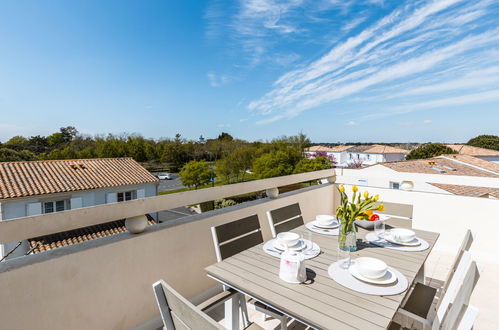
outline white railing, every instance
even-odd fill
[[[326,178],[330,178],[330,181],[334,181],[335,169],[318,171],[246,182],[172,194],[164,195],[118,203],[108,204],[54,213],[0,221],[0,243],[7,243],[75,229],[107,222],[146,214],[188,205],[249,193],[302,182]]]

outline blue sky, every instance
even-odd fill
[[[493,0],[444,0],[426,1],[350,0],[130,1],[8,1],[0,0],[0,142],[14,135],[50,134],[62,126],[75,125],[82,133],[93,134],[129,132],[155,138],[172,137],[178,132],[187,138],[216,137],[222,130],[247,140],[261,140],[304,132],[316,142],[379,141],[434,141],[461,142],[479,134],[499,134],[499,4]]]

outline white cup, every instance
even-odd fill
[[[281,244],[286,246],[288,247],[295,246],[298,242],[300,238],[300,235],[296,233],[288,232],[282,232],[278,234],[277,235],[277,239]]]
[[[387,267],[386,263],[381,260],[375,258],[365,257],[360,257],[355,260],[359,273],[363,276],[370,279],[375,279],[383,277],[387,271]]]
[[[327,225],[331,224],[332,221],[335,220],[335,217],[331,215],[318,215],[316,216],[316,220],[319,224],[323,225]]]
[[[412,241],[415,237],[415,232],[411,230],[403,228],[395,228],[390,230],[390,234],[392,238],[396,241],[403,242],[408,242]]]

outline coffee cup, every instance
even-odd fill
[[[300,238],[300,235],[296,233],[288,232],[282,232],[278,234],[277,235],[277,240],[283,245],[288,247],[295,246],[298,242]]]

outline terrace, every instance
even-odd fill
[[[141,234],[122,233],[36,254],[4,261],[0,265],[0,288],[2,295],[0,302],[1,328],[10,329],[40,328],[45,329],[69,328],[74,329],[155,329],[162,326],[157,305],[150,285],[161,278],[194,303],[204,300],[220,290],[216,282],[208,277],[205,268],[217,262],[209,228],[257,214],[265,241],[271,238],[266,211],[299,202],[305,223],[319,214],[334,213],[339,201],[337,184],[350,182],[356,171],[331,169],[154,197],[36,216],[14,219],[0,222],[0,243],[7,243],[66,231],[212,200],[304,182],[322,180],[320,184],[281,194],[274,198],[266,198],[150,226]],[[498,201],[492,199],[380,188],[369,186],[369,193],[380,195],[383,202],[394,207],[402,205],[411,210],[409,219],[401,219],[413,228],[440,233],[439,238],[426,262],[425,273],[428,282],[438,283],[444,279],[466,230],[471,229],[477,236],[471,251],[475,260],[486,266],[470,302],[481,310],[475,325],[477,329],[499,328],[494,308],[499,305],[496,279],[499,272],[499,258],[495,252],[495,236],[493,224],[497,219]],[[260,324],[267,328],[274,328],[278,323],[267,322]]]

